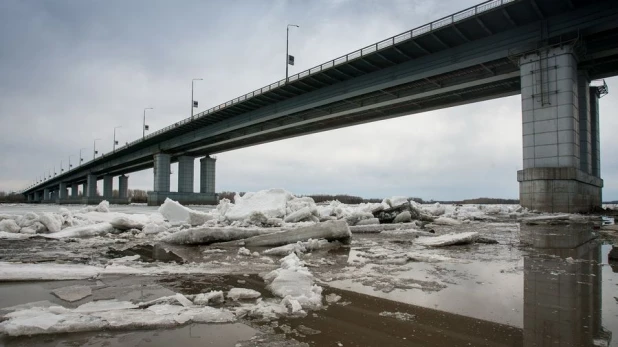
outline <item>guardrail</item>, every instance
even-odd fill
[[[288,77],[288,81],[295,81],[311,75],[334,67],[343,63],[348,62],[408,40],[458,22],[465,19],[519,0],[490,0],[485,2],[432,22],[378,42],[327,62],[304,71]],[[281,87],[286,84],[286,80],[283,79],[276,82],[216,106],[180,121],[161,129],[151,133],[144,137],[129,143],[124,147],[126,148],[173,129],[197,119],[235,104],[252,98],[265,92]],[[94,161],[94,159],[86,163]]]
[[[350,53],[304,71],[288,77],[288,81],[295,81],[338,65],[384,49],[396,44],[430,32],[465,19],[518,0],[490,0],[483,3],[437,20],[425,25],[413,29]],[[193,119],[197,119],[235,104],[252,98],[263,93],[277,88],[286,84],[286,79],[281,80],[211,108],[198,114],[194,115]],[[177,127],[193,121],[190,117],[161,129],[150,134],[144,138],[131,142],[129,146]]]

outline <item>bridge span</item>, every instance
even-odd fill
[[[522,94],[523,169],[517,172],[522,206],[538,210],[554,212],[587,211],[601,204],[602,179],[600,175],[599,116],[598,101],[608,91],[604,85],[591,86],[590,81],[618,75],[618,2],[614,0],[491,0],[379,42],[254,91],[169,126],[61,174],[50,177],[21,191],[30,202],[95,203],[105,199],[115,202],[127,202],[128,173],[154,167],[154,187],[148,198],[151,205],[160,204],[167,196],[185,203],[216,203],[214,154],[273,141],[354,125],[513,95]],[[170,165],[178,161],[178,192],[170,192]],[[200,157],[200,193],[194,193],[194,161]],[[112,179],[119,178],[119,198],[112,200]],[[96,182],[103,179],[103,196],[97,196]],[[83,185],[84,198],[78,196],[78,186]]]

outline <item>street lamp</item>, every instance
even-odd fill
[[[82,154],[82,150],[86,149],[88,148],[80,148],[80,153],[79,158],[80,156],[79,165],[81,165],[83,161]]]
[[[198,107],[198,102],[196,101],[194,101],[194,81],[203,80],[202,78],[195,78],[193,79],[192,80],[192,85],[191,100],[192,98],[191,105],[191,119],[193,120],[194,111],[193,109]]]
[[[93,147],[93,160],[96,159],[96,154],[98,154],[98,151],[96,151],[96,141],[100,140],[102,139],[98,138],[94,140]]]
[[[62,160],[61,159],[60,164],[61,174],[64,170],[62,166]]]
[[[288,24],[286,30],[286,77],[285,82],[288,83],[288,66],[290,65],[294,65],[294,57],[289,55],[289,28],[291,27],[295,27],[299,28],[299,26],[297,25],[292,24]]]
[[[70,171],[72,167],[71,161],[71,157],[74,157],[74,155],[69,155],[69,166],[68,171]]]
[[[145,131],[148,130],[148,124],[147,126],[145,122],[146,114],[146,110],[153,110],[153,108],[144,108],[143,117],[143,140],[145,137]]]
[[[114,130],[113,147],[113,152],[115,152],[115,148],[117,144],[118,146],[118,141],[116,141],[116,130],[117,128],[121,128],[123,126],[116,126],[115,128],[114,126]]]

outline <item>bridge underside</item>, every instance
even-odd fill
[[[109,178],[155,167],[155,184],[151,200],[156,203],[169,194],[169,163],[178,162],[183,173],[177,197],[192,193],[192,176],[188,174],[195,158],[255,145],[344,127],[513,95],[522,94],[524,169],[519,175],[522,205],[539,210],[573,212],[591,208],[600,205],[601,176],[590,166],[598,155],[598,116],[580,114],[573,119],[572,129],[564,129],[565,114],[594,109],[595,98],[589,81],[618,74],[618,9],[611,0],[515,0],[489,2],[456,15],[448,22],[440,22],[417,35],[403,34],[294,76],[286,83],[279,82],[172,125],[105,156],[25,191],[33,202],[56,192],[62,198],[67,185],[83,184],[90,187],[99,179],[109,182]],[[569,46],[576,72],[569,84],[547,73],[530,85],[524,65],[535,64],[528,60],[535,56],[540,57],[536,70],[546,70],[548,51]],[[212,173],[200,172],[205,180],[199,193],[214,196],[214,163]],[[565,94],[564,88],[577,89],[570,109],[555,96]],[[579,198],[557,201],[561,189]],[[542,102],[531,110],[527,109],[530,99]],[[565,152],[574,154],[570,161],[564,161]],[[96,195],[96,189],[92,191],[84,187],[84,192]],[[562,67],[554,63],[553,70],[562,71]],[[553,190],[551,196],[542,196],[546,190]],[[569,183],[552,184],[565,178]],[[550,112],[553,118],[545,119]]]

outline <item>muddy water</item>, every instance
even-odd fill
[[[215,325],[197,324],[168,329],[118,332],[86,333],[77,333],[48,336],[40,336],[28,338],[10,339],[0,343],[0,346],[14,347],[37,346],[46,347],[79,346],[104,347],[109,346],[136,347],[148,346],[153,347],[160,347],[181,346],[185,347],[210,346],[234,346],[240,341],[249,339],[255,335],[257,331],[245,324],[236,323],[234,324],[219,324]]]
[[[313,346],[564,346],[592,346],[595,342],[608,342],[610,346],[618,346],[618,341],[610,335],[618,332],[618,264],[610,263],[607,256],[613,245],[594,239],[591,226],[525,226],[506,221],[499,223],[486,223],[455,227],[460,231],[478,230],[500,243],[457,246],[440,249],[426,249],[414,245],[414,239],[404,235],[356,235],[351,245],[328,251],[317,252],[303,256],[327,294],[338,294],[341,299],[322,310],[310,312],[305,318],[283,319],[269,322],[249,321],[222,325],[196,325],[152,331],[133,331],[55,335],[27,338],[6,339],[0,343],[10,346],[80,346],[166,346],[178,343],[188,346],[292,346],[307,344]],[[92,300],[109,299],[145,301],[177,292],[193,294],[209,290],[228,290],[234,286],[259,290],[265,298],[273,298],[258,275],[245,275],[136,277],[132,276],[105,278],[93,281],[36,282],[0,284],[0,308],[45,299],[71,308]],[[164,245],[110,245],[92,248],[90,258],[101,259],[138,254],[146,260],[184,263],[191,261],[223,261],[251,266],[251,261],[236,254],[237,248],[212,252],[216,247],[172,247]],[[50,294],[51,290],[73,284],[86,284],[94,287],[92,296],[69,304]],[[41,245],[41,256],[48,260],[52,254],[71,254],[80,248],[79,243],[54,242]],[[26,244],[13,248],[11,258],[37,261],[38,253],[29,253]],[[411,261],[404,255],[410,253],[418,257],[445,257],[439,261]],[[78,263],[80,258],[63,258]]]

